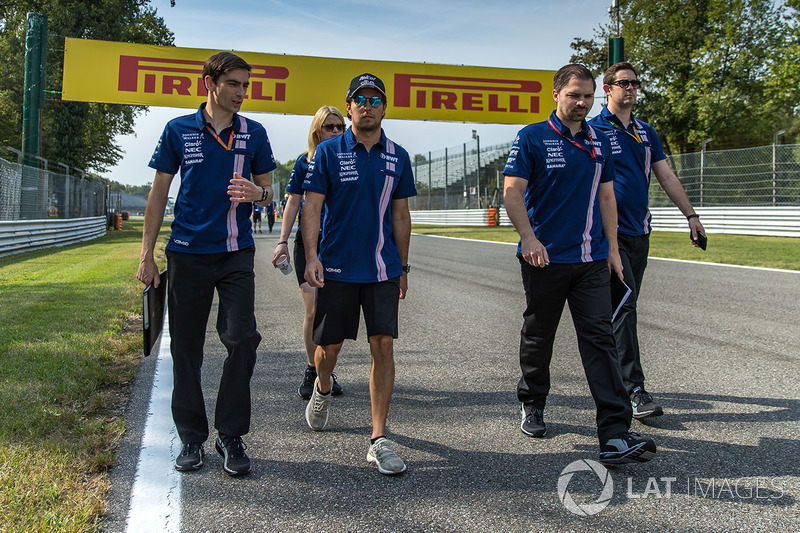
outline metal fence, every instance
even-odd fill
[[[754,148],[700,152],[667,157],[668,162],[675,171],[695,207],[754,206],[800,206],[800,145],[768,145]],[[410,201],[411,210],[435,210],[476,209],[502,206],[503,172],[511,143],[479,148],[478,140],[460,146],[416,155],[413,166],[419,195]],[[654,178],[650,188],[651,206],[656,207],[673,205]]]
[[[481,148],[477,139],[458,146],[416,155],[413,162],[418,194],[410,203],[411,210],[437,210],[482,208],[500,205],[502,194],[502,174],[512,142]]]
[[[790,145],[772,145],[750,148],[701,152],[670,156],[668,161],[680,179],[694,207],[717,206],[800,206],[800,145]],[[651,205],[655,207],[671,205],[670,200],[654,179],[651,185]]]
[[[107,216],[108,196],[108,186],[103,179],[85,174],[77,176],[48,169],[48,161],[40,159],[41,167],[34,167],[8,161],[0,157],[0,221],[60,219],[66,219]]]

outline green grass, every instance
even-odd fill
[[[716,234],[708,235],[708,249],[703,251],[689,244],[688,228],[686,232],[672,232],[656,231],[651,234],[649,256],[655,257],[773,268],[796,270],[800,270],[800,239],[789,237],[769,237]],[[512,227],[481,227],[414,225],[412,231],[418,233],[502,242],[516,243],[519,239],[518,235]]]
[[[125,222],[122,231],[109,232],[105,237],[84,243],[0,258],[0,459],[0,531],[99,531],[107,486],[107,470],[115,461],[115,448],[126,426],[121,416],[141,350],[141,285],[135,278],[141,242],[141,222]]]

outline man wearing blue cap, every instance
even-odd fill
[[[318,288],[317,295],[313,339],[318,346],[315,353],[317,377],[306,411],[306,421],[315,432],[324,429],[328,423],[333,371],[344,339],[356,339],[362,308],[372,357],[370,388],[373,428],[366,460],[376,464],[380,473],[390,475],[405,472],[406,465],[393,450],[392,444],[386,437],[386,425],[394,381],[393,339],[398,337],[398,305],[407,293],[408,258],[411,224],[407,198],[417,195],[410,160],[407,151],[387,138],[381,127],[387,104],[385,86],[378,77],[365,72],[352,80],[346,94],[347,113],[353,124],[344,134],[322,142],[317,149],[303,184],[306,194],[301,226],[306,255],[305,278],[311,286]],[[324,203],[325,211],[321,240],[319,236],[320,214]]]

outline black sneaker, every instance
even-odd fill
[[[331,393],[333,396],[337,396],[342,394],[343,390],[340,384],[337,382],[335,373],[332,373],[331,376],[332,384]]]
[[[633,418],[640,419],[652,416],[659,416],[663,415],[663,409],[653,401],[652,396],[642,388],[638,387],[631,395],[631,401],[633,412]]]
[[[651,460],[656,454],[657,449],[653,440],[649,438],[633,432],[622,432],[610,439],[605,443],[601,445],[601,450],[599,456],[599,461],[604,464],[613,465],[631,463],[642,463]]]
[[[540,438],[546,434],[546,425],[543,419],[543,409],[530,404],[523,404],[521,406],[521,413],[522,419],[520,429],[527,436]]]
[[[249,458],[245,452],[246,447],[241,437],[219,434],[216,440],[215,445],[216,451],[224,458],[223,465],[224,471],[231,476],[235,476],[247,474],[251,468],[251,463]]]
[[[310,399],[313,392],[313,386],[317,376],[315,368],[307,367],[304,376],[303,381],[297,391],[298,395],[305,400]],[[343,392],[342,386],[337,381],[335,372],[331,374],[332,383],[331,394],[335,396],[341,395]]]
[[[307,367],[305,371],[304,377],[302,382],[297,391],[298,395],[305,400],[310,399],[313,392],[313,388],[317,375],[315,368],[311,367]]]
[[[204,452],[202,443],[184,443],[181,452],[177,457],[175,461],[175,469],[179,471],[191,471],[199,469],[203,464]]]

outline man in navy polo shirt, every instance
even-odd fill
[[[605,133],[611,141],[615,162],[614,188],[619,216],[618,239],[625,284],[633,291],[615,316],[613,327],[624,384],[633,405],[633,418],[663,415],[663,410],[645,389],[638,338],[636,306],[648,257],[650,232],[649,191],[651,170],[670,199],[687,218],[693,244],[697,246],[698,233],[706,233],[682,185],[668,164],[659,137],[650,125],[635,118],[632,111],[640,84],[634,67],[625,61],[608,67],[603,79],[603,89],[608,99],[608,106],[588,123]],[[619,279],[611,278],[612,294],[625,289]]]
[[[137,278],[145,284],[160,285],[160,278],[154,258],[154,248],[162,222],[170,185],[175,174],[180,170],[181,181],[175,205],[171,236],[167,245],[169,326],[174,374],[172,415],[183,445],[174,467],[182,472],[202,467],[204,454],[203,444],[209,435],[201,378],[205,333],[215,289],[219,298],[217,331],[229,354],[224,362],[215,411],[216,449],[223,457],[223,469],[231,476],[250,472],[250,462],[241,436],[249,432],[251,409],[250,382],[261,337],[257,330],[254,312],[254,244],[250,215],[252,202],[266,204],[272,199],[271,172],[276,166],[268,138],[263,126],[238,114],[248,88],[251,67],[241,58],[227,51],[211,56],[205,63],[202,76],[208,93],[207,100],[196,113],[174,119],[166,125],[149,165],[156,172],[145,213],[141,258]]]
[[[366,73],[353,78],[346,94],[347,113],[353,124],[345,133],[319,144],[303,184],[306,194],[301,226],[307,261],[305,275],[310,286],[318,288],[314,323],[315,361],[317,377],[306,412],[307,423],[315,431],[323,430],[328,421],[332,374],[344,338],[356,339],[362,307],[372,359],[370,385],[373,430],[366,460],[376,463],[380,473],[390,475],[404,472],[407,467],[394,451],[385,433],[394,380],[393,339],[398,337],[398,301],[406,296],[409,267],[407,262],[411,225],[407,198],[417,195],[408,152],[386,137],[380,125],[386,110],[386,92],[383,82],[375,76]],[[320,214],[323,203],[326,208],[319,245]]]
[[[585,118],[593,103],[595,83],[590,71],[581,65],[572,64],[561,68],[554,77],[553,94],[557,107],[547,121],[530,125],[521,130],[513,144],[505,170],[505,201],[508,214],[521,238],[517,251],[527,303],[520,340],[520,364],[522,372],[517,391],[522,413],[521,431],[528,436],[543,437],[546,432],[543,413],[550,387],[549,369],[555,336],[565,302],[569,303],[585,373],[596,407],[601,462],[612,464],[648,461],[656,454],[654,441],[630,432],[631,406],[623,387],[615,350],[611,321],[610,272],[619,277],[622,269],[616,243],[617,220],[613,186],[614,167],[608,138],[586,124]]]

